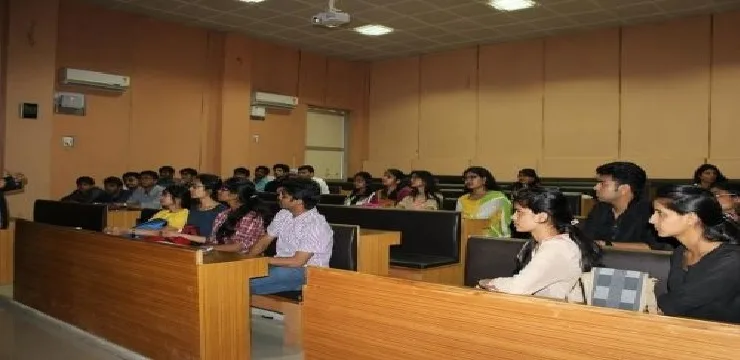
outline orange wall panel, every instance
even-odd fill
[[[49,198],[52,181],[59,181],[51,174],[52,162],[51,149],[53,145],[59,146],[61,140],[56,141],[52,138],[54,117],[51,111],[56,71],[55,63],[57,43],[57,27],[59,2],[55,0],[11,0],[9,6],[8,36],[6,66],[6,106],[3,110],[6,118],[4,164],[6,169],[25,173],[29,180],[24,192],[8,197],[11,216],[31,218],[33,200],[41,198]],[[18,105],[23,102],[37,103],[39,107],[39,118],[35,120],[19,119]],[[28,24],[36,24],[31,29]]]
[[[619,69],[620,37],[619,28],[574,35],[549,38],[545,40],[544,135],[543,157],[541,169],[551,176],[576,177],[592,177],[595,165],[613,160],[618,157],[619,143]],[[564,141],[564,139],[578,139],[578,141]]]
[[[219,148],[220,152],[220,165],[217,174],[224,176],[230,176],[234,168],[249,165],[253,156],[250,141],[250,135],[251,127],[249,102],[251,98],[251,78],[252,57],[251,40],[234,34],[228,34],[225,39],[224,52],[223,79],[221,83],[221,112]]]
[[[487,167],[498,180],[512,180],[521,167],[535,167],[541,155],[542,143],[543,69],[543,40],[531,40],[533,41],[499,44],[480,47],[480,55],[478,109],[477,148],[473,164]]]
[[[737,37],[740,32],[740,12],[715,15],[713,23],[714,27],[713,33],[712,60],[711,110],[709,162],[720,166],[725,175],[736,178],[740,177],[740,155],[738,151],[738,134],[740,134],[740,102],[738,98],[740,91],[740,42]]]
[[[420,62],[420,80],[419,159],[456,158],[465,163],[475,156],[477,135],[475,130],[477,126],[477,85],[478,52],[476,47],[422,56]]]
[[[298,50],[258,40],[253,40],[251,45],[252,49],[253,64],[252,68],[253,88],[258,91],[271,92],[286,95],[297,96],[299,88],[298,84],[300,55]]]
[[[327,86],[327,59],[325,56],[306,52],[300,52],[299,90],[298,96],[301,103],[316,106],[321,106],[325,105]]]
[[[404,163],[418,157],[419,143],[419,101],[420,97],[419,86],[419,57],[410,57],[373,63],[371,70],[369,101],[369,160],[376,163],[383,162]]]
[[[690,177],[697,165],[708,156],[710,69],[710,39],[711,23],[709,15],[667,22],[663,24],[624,28],[622,41],[621,157],[647,166],[649,176],[660,177]]]

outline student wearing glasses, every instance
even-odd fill
[[[267,228],[267,234],[260,239],[250,250],[249,255],[255,257],[263,253],[270,243],[276,240],[276,256],[268,259],[268,276],[250,279],[250,289],[253,294],[271,294],[288,291],[299,291],[305,282],[305,266],[328,267],[332,253],[333,241],[333,231],[324,217],[316,209],[321,193],[319,185],[310,179],[299,178],[283,182],[278,190],[278,199],[281,209]]]
[[[738,188],[726,182],[713,184],[711,191],[715,196],[721,206],[723,213],[727,219],[737,222],[740,220],[738,208],[740,207],[740,198]]]
[[[222,187],[222,182],[219,176],[211,174],[198,174],[193,180],[189,188],[190,194],[193,201],[193,205],[190,210],[187,222],[187,225],[193,226],[197,231],[199,235],[207,238],[211,236],[215,220],[218,215],[228,208],[218,201],[219,196],[218,192]]]
[[[512,207],[511,203],[504,193],[500,191],[494,176],[486,169],[478,166],[467,168],[463,174],[466,189],[468,193],[460,197],[457,202],[456,211],[460,211],[464,219],[490,219],[489,235],[497,237],[509,237],[511,233],[510,225],[511,223]]]

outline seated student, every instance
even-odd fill
[[[600,166],[596,169],[597,177],[597,183],[594,187],[599,202],[595,204],[584,223],[583,230],[588,237],[609,245],[614,242],[644,243],[652,249],[668,249],[672,246],[666,242],[658,241],[653,228],[648,222],[652,211],[650,203],[642,198],[647,179],[645,171],[636,164],[628,162],[612,162]]]
[[[421,170],[423,171],[413,171],[410,176],[411,182],[411,193],[400,201],[395,208],[413,210],[437,210],[441,208],[441,204],[443,199],[442,195],[437,192],[436,180],[430,172]]]
[[[273,171],[275,178],[271,181],[266,184],[264,188],[264,192],[272,193],[276,193],[278,188],[280,184],[290,173],[290,169],[288,165],[284,164],[275,164],[273,167]]]
[[[357,206],[378,204],[378,202],[374,192],[371,189],[370,183],[372,179],[371,173],[366,172],[359,172],[354,175],[354,188],[351,193],[345,200],[345,205],[355,205]]]
[[[265,187],[268,183],[274,179],[272,176],[269,176],[270,171],[268,167],[260,165],[255,170],[254,183],[255,187],[258,192],[264,192]]]
[[[403,199],[411,193],[411,188],[407,185],[406,176],[401,170],[391,168],[385,171],[381,180],[383,188],[376,192],[376,197],[381,205],[387,204],[392,207],[394,207]]]
[[[494,176],[487,169],[480,167],[469,167],[463,174],[466,190],[469,192],[457,199],[456,211],[460,211],[464,219],[490,219],[491,223],[488,232],[490,236],[501,237],[509,237],[511,234],[510,226],[511,220],[512,204],[503,192],[500,191]]]
[[[190,185],[190,193],[193,204],[190,209],[188,217],[187,224],[197,229],[198,235],[207,238],[211,236],[215,220],[218,215],[228,208],[219,202],[219,197],[218,193],[222,186],[222,182],[219,176],[211,174],[198,174]]]
[[[162,186],[163,188],[176,183],[174,176],[176,170],[172,166],[166,165],[159,168],[159,176],[157,180],[157,185]]]
[[[176,232],[168,232],[163,236],[172,237],[181,237],[195,242],[213,244],[215,250],[244,253],[248,253],[253,245],[264,236],[266,224],[269,220],[269,211],[257,196],[252,182],[246,179],[230,178],[224,182],[222,187],[219,191],[219,199],[229,205],[228,209],[222,212],[217,216],[213,225],[213,231],[210,237],[187,235],[183,235]]]
[[[112,176],[108,177],[104,181],[104,188],[106,195],[105,202],[115,204],[125,204],[128,200],[132,193],[130,190],[123,189],[123,181],[117,177]]]
[[[303,165],[298,168],[298,175],[303,178],[310,179],[316,182],[319,186],[322,194],[330,194],[330,191],[324,179],[319,177],[315,176],[315,171],[312,165]]]
[[[723,217],[721,207],[713,195],[707,190],[693,186],[668,186],[658,189],[654,203],[655,211],[650,220],[657,230],[660,236],[671,236],[677,238],[681,245],[676,248],[671,259],[671,266],[667,282],[668,292],[658,297],[658,306],[664,315],[686,317],[725,322],[740,323],[740,249],[737,245],[740,235],[736,224]]]
[[[263,236],[252,248],[249,253],[250,256],[258,256],[263,253],[269,244],[277,238],[276,249],[276,256],[268,259],[268,276],[250,279],[251,294],[272,294],[287,291],[299,291],[305,282],[305,266],[328,267],[332,253],[333,241],[333,232],[323,215],[319,214],[316,208],[320,198],[320,188],[315,182],[308,179],[300,178],[283,182],[278,192],[278,199],[282,210],[278,212],[274,219],[267,228],[267,235]]]
[[[179,183],[184,186],[189,187],[193,180],[198,174],[197,170],[196,170],[192,168],[184,168],[179,171],[180,176],[180,180]]]
[[[0,180],[0,229],[8,229],[10,222],[10,215],[7,202],[5,198],[5,193],[9,191],[19,190],[23,188],[27,182],[25,175],[18,173],[10,173],[6,171],[4,175]]]
[[[122,179],[124,183],[124,189],[131,191],[133,193],[139,186],[140,178],[140,174],[136,172],[127,172],[123,174]]]
[[[722,173],[715,165],[711,164],[701,164],[696,170],[693,177],[694,185],[706,189],[711,189],[715,184],[719,183],[723,183],[727,181],[726,177]]]
[[[105,202],[106,198],[106,194],[103,190],[96,186],[93,178],[88,176],[83,176],[76,179],[76,183],[77,189],[70,194],[62,198],[61,201],[66,202],[72,202],[88,204]]]
[[[583,290],[579,281],[581,274],[600,264],[602,252],[598,244],[583,234],[577,227],[566,197],[557,190],[542,188],[528,188],[520,191],[515,198],[513,220],[518,232],[531,232],[533,239],[525,244],[517,257],[518,273],[511,277],[479,280],[479,286],[485,289],[512,294],[532,295],[584,303]]]
[[[148,220],[161,219],[166,220],[166,227],[162,230],[154,230],[115,228],[106,229],[106,233],[117,235],[146,236],[162,236],[165,231],[170,231],[179,232],[184,228],[187,222],[190,204],[190,194],[188,189],[181,185],[170,185],[162,191],[162,195],[160,199],[161,204],[164,209],[156,213]]]
[[[248,179],[249,179],[250,175],[250,171],[247,169],[243,167],[238,167],[233,170],[233,177],[237,178]]]
[[[160,199],[164,188],[157,184],[158,178],[158,173],[149,170],[140,172],[140,183],[138,188],[132,192],[132,194],[127,204],[132,208],[155,209],[160,209],[161,207]]]
[[[540,186],[540,179],[537,174],[535,170],[530,168],[524,168],[519,171],[517,177],[519,180],[512,185],[512,199],[516,192],[526,188],[535,187]]]
[[[724,215],[730,220],[736,222],[740,222],[739,210],[740,206],[740,192],[737,187],[725,182],[721,183],[715,183],[710,191],[714,194],[722,208]]]

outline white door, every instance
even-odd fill
[[[346,116],[343,112],[338,112],[315,109],[309,109],[307,117],[307,133],[305,155],[304,163],[314,167],[316,176],[326,179],[343,179],[344,177],[346,159],[345,154],[345,141],[346,133],[345,128]]]

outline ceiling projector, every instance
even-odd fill
[[[337,10],[323,12],[313,16],[312,21],[313,24],[332,28],[344,25],[350,23],[350,15],[346,13]]]
[[[329,3],[327,11],[317,14],[312,17],[312,24],[326,27],[333,28],[341,26],[350,23],[351,19],[349,14],[342,11],[334,7],[335,0],[329,0]]]

